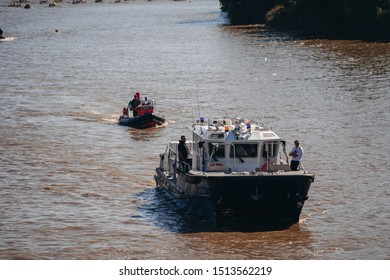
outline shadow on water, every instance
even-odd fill
[[[251,38],[255,38],[260,42],[285,42],[298,40],[294,36],[289,33],[275,30],[266,27],[262,24],[240,25],[236,25],[226,24],[222,26],[222,28],[232,34],[240,36],[244,35],[248,38],[253,37]]]
[[[289,229],[291,224],[264,222],[259,223],[254,217],[246,216],[229,215],[229,214],[224,215],[224,218],[216,221],[212,218],[200,218],[192,216],[176,207],[171,197],[167,196],[164,189],[159,188],[148,189],[138,195],[143,198],[144,202],[139,208],[140,210],[150,222],[161,228],[171,232],[184,234],[188,233],[207,232],[255,232],[278,231]]]

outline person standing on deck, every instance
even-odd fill
[[[289,154],[292,158],[290,165],[291,172],[292,171],[297,171],[299,165],[302,160],[303,156],[303,149],[300,145],[298,140],[295,140],[294,143],[295,146],[292,149]]]
[[[141,102],[139,99],[139,94],[138,92],[137,94],[133,96],[135,97],[129,102],[129,107],[132,112],[133,110],[133,117],[137,117],[138,115],[137,109]],[[138,96],[136,95],[138,94]]]
[[[186,137],[183,135],[182,135],[180,140],[179,141],[178,148],[178,152],[179,160],[184,171],[185,170],[187,169],[187,164],[188,152],[188,148],[186,144]]]

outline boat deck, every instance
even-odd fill
[[[304,175],[313,176],[315,175],[304,170],[292,171],[285,172],[285,171],[263,172],[232,172],[228,174],[227,174],[223,172],[206,172],[189,170],[188,175],[200,176],[209,177],[224,177],[229,176],[233,177],[254,176],[276,176],[274,175],[283,176],[300,176]]]

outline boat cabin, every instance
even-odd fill
[[[150,114],[154,113],[154,100],[148,100],[145,96],[145,100],[142,100],[140,105],[137,108],[137,116],[141,116],[146,114]]]
[[[252,123],[248,120],[238,118],[234,119],[216,119],[209,121],[206,125],[204,120],[200,119],[199,123],[194,125],[193,138],[192,170],[199,171],[221,171],[226,173],[237,172],[251,172],[270,171],[270,165],[283,164],[288,166],[288,158],[283,148],[285,144],[276,133],[269,129]],[[284,154],[285,161],[283,161],[280,153]],[[285,165],[282,169],[286,169]]]
[[[202,118],[193,125],[193,141],[187,142],[187,146],[191,148],[188,166],[182,169],[203,172],[222,172],[226,174],[242,173],[250,173],[284,171],[290,171],[287,153],[285,147],[285,141],[282,141],[278,135],[270,129],[256,124],[253,124],[248,120],[238,118],[234,119],[214,119],[206,121]],[[171,142],[170,149],[177,152],[177,142]]]
[[[137,113],[136,116],[142,116],[148,114],[153,114],[154,112],[156,102],[152,99],[147,99],[147,97],[145,97],[145,100],[140,100],[140,104],[139,105],[136,109]],[[129,107],[125,107],[124,109],[123,107],[122,115],[125,117],[129,117]]]

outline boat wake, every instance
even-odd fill
[[[5,37],[4,39],[0,39],[0,42],[14,41],[15,39],[15,37]]]

